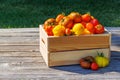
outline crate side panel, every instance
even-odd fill
[[[48,36],[42,26],[40,24],[39,30],[40,28],[40,42],[44,43],[45,46],[48,50]]]
[[[110,36],[109,34],[102,34],[100,35],[86,35],[82,36],[84,35],[78,36],[74,36],[60,37],[52,37],[48,39],[48,50],[51,52],[59,51],[70,50],[85,49],[100,48],[105,48],[110,46],[110,38],[109,40]]]
[[[40,35],[39,38],[39,46],[40,52],[46,64],[48,65],[48,54],[47,41],[47,35],[44,31],[42,26],[40,24],[39,29],[40,29],[39,34]]]
[[[50,53],[50,60],[49,58],[50,62],[49,60],[50,64],[49,66],[57,66],[66,65],[79,64],[80,57],[81,58],[88,56],[92,56],[95,57],[97,54],[97,50],[98,52],[102,52],[105,54],[103,55],[110,59],[110,49],[108,48],[104,48],[106,49],[96,49],[86,50],[82,50],[70,51],[58,52]]]

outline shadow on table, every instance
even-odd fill
[[[50,67],[54,69],[66,71],[74,73],[86,74],[95,73],[101,74],[109,72],[119,72],[120,74],[120,52],[115,51],[111,51],[111,60],[109,66],[108,66],[104,68],[100,68],[99,70],[95,71],[93,71],[89,69],[84,69],[82,68],[78,65],[62,66],[54,67]]]

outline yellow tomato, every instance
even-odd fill
[[[61,25],[58,25],[54,27],[52,31],[53,31],[53,35],[56,36],[64,36],[65,32],[65,27]]]
[[[104,67],[108,66],[109,62],[109,59],[103,56],[103,53],[100,53],[102,54],[97,56],[96,55],[95,60],[99,67]]]
[[[79,35],[83,34],[85,28],[84,27],[81,23],[77,23],[73,26],[72,31],[73,31],[75,35],[79,36]]]

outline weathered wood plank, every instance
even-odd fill
[[[7,32],[3,32],[5,33],[0,32],[0,37],[39,37],[38,33],[39,35],[38,31],[37,33],[35,32],[33,33],[29,32],[25,33],[21,33],[9,32],[11,33]]]
[[[0,45],[38,45],[39,41],[39,38],[37,37],[0,37]]]
[[[12,32],[21,33],[26,32],[24,33],[29,32],[34,33],[35,32],[39,32],[38,28],[12,28],[10,29],[0,29],[0,32],[6,32],[4,33],[8,32]]]
[[[15,62],[24,62],[22,63],[27,62],[44,62],[43,58],[41,57],[43,56],[37,57],[21,57],[17,56],[19,57],[0,57],[0,63],[4,63]]]
[[[18,74],[20,75],[13,74],[12,76],[12,74],[5,78],[5,79],[9,79],[12,78],[14,80],[102,80],[100,79],[105,80],[119,80],[120,77],[118,77],[120,76],[115,74],[117,73],[113,73],[109,74],[109,77],[108,74],[97,74],[93,76],[93,74],[87,75],[73,74],[75,75],[67,74],[69,75],[63,74],[58,74],[60,75],[53,73],[51,74],[25,74],[27,75],[23,74]]]
[[[39,51],[39,46],[34,46],[30,45],[32,46],[26,45],[21,45],[23,46],[17,45],[18,46],[10,45],[3,45],[5,46],[1,45],[0,46],[0,51],[11,51],[9,52],[14,51],[18,51],[16,52],[21,51],[19,52],[23,51],[21,52],[26,51],[30,51],[34,52]]]
[[[0,57],[6,57],[4,56],[8,57],[6,56],[15,57],[40,57],[41,56],[40,52],[16,52],[12,51],[14,52],[8,52],[10,51],[6,52],[8,51],[4,51],[0,52]]]

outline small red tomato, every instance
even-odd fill
[[[89,22],[91,19],[91,15],[86,13],[87,14],[82,15],[82,20],[86,22]]]
[[[98,25],[99,23],[100,22],[96,19],[92,19],[91,22],[93,25],[94,26]]]
[[[65,33],[67,36],[72,34],[71,30],[69,29],[71,28],[66,28],[65,31]]]
[[[92,33],[94,33],[95,29],[92,23],[91,24],[90,22],[86,24],[86,29]]]
[[[94,70],[98,70],[99,67],[97,63],[95,62],[94,61],[91,65],[91,69]]]
[[[103,26],[100,24],[99,24],[95,26],[95,33],[98,34],[102,33],[106,30],[104,30],[104,26]]]

